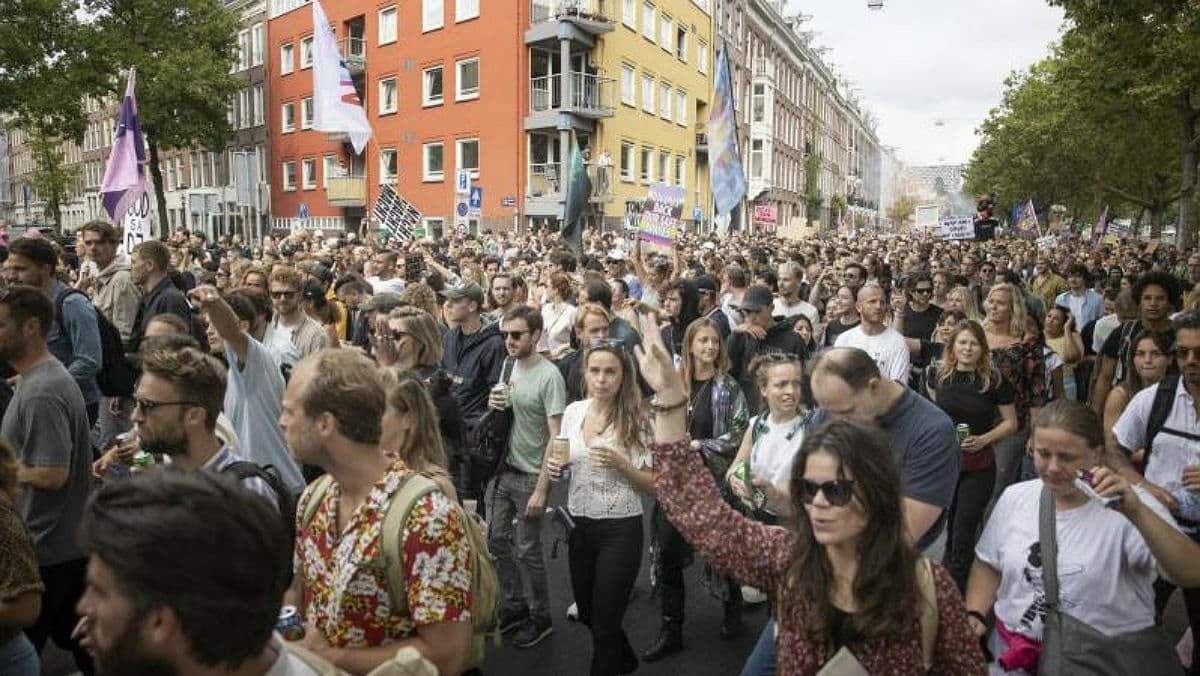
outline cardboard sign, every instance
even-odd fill
[[[935,238],[942,240],[961,240],[974,239],[974,216],[956,216],[958,217],[944,218],[939,221],[935,230]]]
[[[642,205],[642,210],[637,222],[638,237],[647,245],[669,251],[674,245],[683,230],[682,212],[685,195],[685,188],[655,183],[650,186],[648,195]]]
[[[372,214],[379,222],[380,227],[386,230],[395,238],[403,242],[409,242],[413,237],[413,231],[422,221],[422,214],[415,206],[399,195],[395,191],[390,185],[384,185],[376,202]]]

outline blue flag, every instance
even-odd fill
[[[735,113],[734,109],[730,70],[726,51],[723,47],[717,57],[713,101],[708,122],[708,130],[710,149],[710,183],[716,214],[727,215],[737,207],[747,191],[747,183],[738,150]]]

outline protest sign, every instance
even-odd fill
[[[659,248],[668,253],[683,231],[682,213],[685,196],[685,188],[656,184],[651,185],[636,226],[638,236],[645,245]]]
[[[403,197],[397,194],[390,185],[383,185],[372,213],[379,223],[380,228],[386,230],[392,237],[404,242],[410,241],[413,236],[413,230],[421,223],[422,215],[420,211]]]
[[[974,216],[957,216],[942,219],[938,222],[935,231],[935,238],[942,240],[959,240],[974,239],[975,235],[974,228]]]

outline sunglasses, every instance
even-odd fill
[[[1179,346],[1174,349],[1175,357],[1180,360],[1187,360],[1190,358],[1194,358],[1200,361],[1200,347],[1194,348]]]
[[[141,409],[144,414],[148,414],[157,408],[161,407],[178,405],[181,406],[204,406],[199,402],[190,400],[172,401],[167,401],[163,402],[150,400],[142,398],[134,398],[135,408]]]
[[[801,501],[804,505],[812,505],[818,492],[823,493],[827,502],[836,507],[847,506],[853,497],[853,480],[841,479],[818,483],[808,479],[800,479],[799,484],[799,494]]]
[[[499,333],[506,339],[519,340],[521,339],[521,337],[532,332],[529,331],[500,331]]]
[[[269,293],[272,299],[290,299],[296,296],[298,292],[292,291],[273,291]]]
[[[914,293],[923,294],[927,294],[932,293],[932,287],[918,287],[914,289]]]

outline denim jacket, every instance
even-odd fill
[[[85,295],[73,294],[63,299],[61,317],[56,317],[50,326],[46,341],[48,349],[68,370],[79,386],[86,404],[97,404],[101,397],[96,378],[103,362],[101,342],[94,307]],[[69,291],[67,286],[56,279],[49,294],[56,306],[61,295]]]

